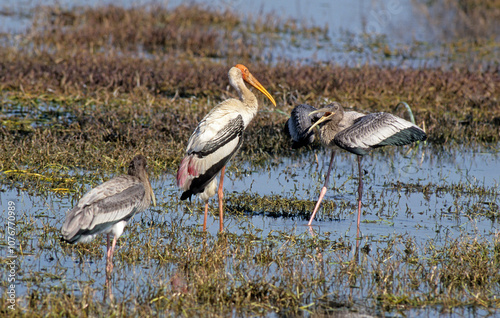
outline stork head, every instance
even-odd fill
[[[308,114],[310,116],[319,113],[323,113],[323,116],[318,120],[309,128],[308,132],[312,131],[314,127],[318,126],[320,127],[326,123],[334,119],[334,118],[340,120],[343,116],[343,108],[340,103],[336,102],[332,102],[334,103],[329,104],[324,107],[317,110],[313,111]]]
[[[257,89],[265,95],[271,101],[274,106],[276,106],[276,103],[274,99],[271,95],[260,83],[249,71],[247,67],[239,63],[229,70],[229,78],[232,86],[236,88],[237,83],[240,78]]]
[[[147,193],[149,192],[152,201],[154,206],[156,206],[156,199],[150,183],[148,174],[147,169],[147,159],[141,154],[137,154],[130,163],[128,170],[128,174],[136,177],[140,179],[144,184],[147,189]]]

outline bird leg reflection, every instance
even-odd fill
[[[114,298],[111,281],[111,271],[106,271],[105,290],[104,294],[103,295],[103,302],[106,302],[106,298],[111,302],[113,302]]]
[[[353,256],[353,262],[354,260],[357,264],[359,261],[359,250],[361,238],[359,237],[360,229],[358,225],[357,229],[356,242],[355,252]]]
[[[360,225],[361,209],[362,201],[361,203],[362,198],[363,186],[362,178],[361,161],[362,157],[357,155],[358,159],[359,181],[358,184],[358,207],[357,226],[357,238],[359,243]]]
[[[325,178],[325,182],[323,187],[321,190],[319,197],[312,214],[307,226],[311,226],[313,220],[318,210],[322,200],[326,193],[328,187],[330,176],[330,174],[332,167],[334,159],[335,152],[336,151],[332,150],[331,157],[327,173]]]
[[[203,231],[206,232],[207,222],[208,210],[209,204],[208,206],[208,201],[209,200],[205,201],[205,207],[204,216]]]
[[[223,231],[223,181],[225,170],[225,166],[224,166],[221,171],[220,181],[219,185],[218,194],[219,205],[220,225],[220,231],[218,232],[222,233]]]

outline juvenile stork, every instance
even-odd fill
[[[276,106],[276,102],[270,94],[249,71],[244,65],[238,64],[229,70],[228,76],[230,84],[237,91],[239,99],[229,99],[222,102],[215,107],[202,119],[189,139],[186,151],[186,155],[181,162],[177,174],[177,185],[183,192],[180,199],[184,200],[198,194],[205,204],[203,231],[206,231],[208,208],[208,199],[215,194],[217,187],[216,173],[220,172],[220,183],[217,191],[219,204],[219,231],[223,232],[223,181],[226,163],[236,154],[241,145],[243,132],[254,117],[258,110],[258,102],[256,96],[246,87],[245,81],[260,91]]]
[[[331,157],[324,184],[308,224],[310,226],[319,208],[321,202],[326,193],[335,153],[337,147],[348,151],[357,155],[359,175],[358,192],[358,205],[357,228],[359,237],[359,230],[361,211],[361,201],[363,186],[362,179],[361,158],[374,148],[390,145],[399,146],[409,144],[413,142],[426,140],[427,135],[421,128],[401,118],[385,112],[366,114],[353,111],[345,112],[341,104],[334,102],[320,109],[315,108],[309,105],[299,105],[292,110],[291,116],[285,125],[285,129],[293,141],[295,147],[305,146],[313,141],[313,128],[318,126],[321,143],[332,150]]]
[[[61,230],[62,238],[69,243],[89,242],[99,234],[107,234],[107,264],[106,269],[109,274],[113,268],[112,258],[117,240],[122,234],[127,223],[136,213],[142,212],[150,206],[151,200],[156,207],[155,196],[148,177],[147,169],[147,162],[144,156],[137,154],[130,163],[127,175],[118,176],[107,181],[86,193],[74,208],[67,212],[65,221]],[[114,238],[110,246],[110,233]]]

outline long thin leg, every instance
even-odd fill
[[[107,251],[106,256],[107,254],[106,261],[106,276],[105,285],[107,293],[104,294],[104,299],[107,296],[110,301],[113,301],[114,298],[113,295],[111,283],[111,275],[113,267],[112,260],[112,255],[114,251],[114,247],[115,241],[114,239],[113,244],[114,245],[110,246],[110,233],[108,233],[107,236]]]
[[[223,182],[225,170],[225,166],[224,166],[221,171],[220,182],[218,192],[219,205],[220,225],[220,233],[224,232],[223,231]]]
[[[362,157],[358,155],[358,167],[359,173],[358,192],[358,207],[357,226],[357,237],[359,238],[360,227],[361,209],[362,201],[361,203],[362,198],[363,186],[362,178],[361,161]]]
[[[109,259],[110,247],[110,235],[108,232],[107,237],[107,259]]]
[[[331,157],[326,177],[325,178],[325,182],[323,187],[321,190],[319,197],[312,214],[307,226],[311,226],[312,223],[321,203],[321,202],[327,191],[328,183],[329,185],[330,174],[332,167],[334,159],[335,152],[336,151],[332,150]]]
[[[113,264],[112,260],[115,247],[117,241],[117,237],[115,235],[112,242],[111,250],[108,250],[107,265],[107,272],[110,274],[113,269]],[[109,233],[108,235],[108,243],[109,241]]]
[[[204,220],[203,226],[203,230],[204,232],[206,231],[207,223],[208,209],[209,205],[208,204],[208,199],[205,203]]]
[[[110,235],[108,232],[107,237],[107,245],[106,262],[106,269],[108,272],[108,268],[110,267],[110,256],[111,250],[110,239]]]

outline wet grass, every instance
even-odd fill
[[[48,172],[43,169],[49,162],[72,168],[101,169],[112,172],[140,149],[151,162],[152,171],[156,175],[164,171],[173,171],[177,166],[188,138],[199,120],[220,100],[233,95],[232,91],[221,90],[221,86],[214,83],[226,83],[227,67],[222,65],[194,68],[186,64],[179,69],[174,66],[169,72],[159,72],[160,76],[177,73],[178,88],[170,87],[170,96],[147,90],[144,86],[121,94],[116,91],[128,90],[119,84],[103,83],[110,88],[98,93],[98,88],[89,89],[93,93],[74,92],[70,94],[25,93],[29,85],[19,85],[24,91],[16,91],[12,88],[5,90],[1,106],[3,113],[1,129],[1,163],[4,170],[23,170],[29,167],[38,170],[32,172],[43,174]],[[282,129],[287,113],[298,103],[322,104],[326,100],[339,100],[360,111],[393,111],[398,100],[405,100],[410,104],[419,125],[424,125],[431,143],[447,143],[453,140],[463,143],[480,141],[497,143],[500,135],[500,109],[498,105],[499,80],[497,73],[447,72],[436,70],[390,70],[369,66],[353,69],[336,66],[282,65],[254,71],[278,100],[278,109],[272,110],[266,106],[249,127],[239,158],[251,158],[256,165],[280,154],[291,155],[291,150]],[[203,93],[199,88],[175,96],[175,91],[187,90],[198,85],[185,83],[191,81],[212,87]],[[115,69],[114,75],[126,79],[130,77]],[[212,74],[208,81],[202,80],[201,74]],[[36,85],[51,82],[47,81],[35,81]],[[52,106],[58,111],[45,111]],[[123,70],[132,68],[123,63]],[[57,86],[48,85],[44,90]],[[75,69],[74,74],[83,74]],[[189,73],[198,79],[189,78]],[[138,63],[131,63],[139,68]]]
[[[50,226],[39,228],[32,222],[20,222],[19,239],[23,247],[24,271],[19,273],[28,287],[28,296],[19,299],[19,316],[43,316],[47,314],[69,316],[120,315],[154,315],[158,313],[176,313],[180,315],[216,315],[225,316],[235,312],[242,315],[271,314],[296,316],[308,313],[322,315],[350,310],[377,315],[430,306],[439,306],[445,312],[457,307],[476,307],[493,312],[500,304],[498,296],[500,285],[500,242],[498,237],[492,241],[465,236],[440,242],[435,239],[427,240],[425,245],[418,244],[410,233],[389,236],[381,242],[374,238],[364,239],[358,255],[352,255],[353,245],[326,232],[312,236],[302,231],[264,233],[257,228],[249,227],[240,234],[228,233],[217,236],[206,235],[180,222],[164,224],[156,216],[133,223],[119,242],[120,248],[115,260],[122,265],[117,267],[114,280],[124,298],[108,305],[100,302],[95,295],[103,290],[92,286],[103,273],[84,270],[89,265],[83,264],[75,281],[69,277],[78,262],[66,267],[62,260],[67,257],[94,262],[97,268],[102,265],[102,244],[100,240],[77,246],[68,245],[60,241],[58,229]],[[27,262],[41,251],[45,251],[48,264],[54,263],[50,270],[33,271]],[[155,278],[132,272],[130,268],[139,265],[143,268],[153,268]],[[153,279],[149,284],[134,285],[135,279]],[[358,301],[360,294],[367,298],[368,303],[361,306]],[[135,238],[141,236],[141,248],[133,243]],[[3,298],[1,312],[7,313],[6,302]],[[47,280],[53,281],[52,287],[48,287]]]
[[[400,100],[410,104],[418,125],[425,126],[430,143],[462,147],[478,143],[498,144],[500,137],[500,76],[497,63],[482,68],[460,62],[449,69],[425,67],[419,69],[370,65],[351,67],[329,62],[304,63],[271,59],[269,49],[276,42],[293,37],[295,43],[308,40],[327,41],[326,30],[292,21],[258,17],[247,20],[229,11],[219,11],[199,6],[182,6],[170,11],[158,6],[128,9],[112,6],[67,10],[57,7],[43,7],[33,19],[33,27],[19,38],[3,35],[0,47],[0,171],[1,192],[14,188],[37,197],[48,197],[57,200],[69,197],[75,202],[85,190],[120,172],[138,151],[146,155],[154,179],[174,175],[188,139],[200,119],[219,102],[236,94],[228,87],[227,72],[231,64],[245,63],[279,103],[275,110],[263,101],[260,112],[247,130],[242,149],[229,169],[237,176],[242,165],[263,169],[279,164],[281,157],[294,157],[320,148],[319,144],[294,152],[281,129],[290,110],[298,103],[322,104],[334,99],[361,111],[390,111],[404,117],[404,111],[394,109]],[[471,307],[494,312],[500,307],[500,241],[466,237],[419,245],[409,233],[389,236],[385,242],[363,241],[357,261],[351,252],[356,244],[325,232],[312,236],[302,230],[296,232],[266,231],[249,225],[238,234],[229,232],[218,236],[200,233],[199,229],[180,220],[169,222],[160,217],[167,211],[179,209],[187,216],[202,208],[178,202],[173,191],[169,199],[150,211],[152,219],[144,218],[127,228],[120,242],[115,280],[120,290],[120,300],[106,304],[97,299],[102,287],[94,283],[104,274],[96,271],[97,277],[69,278],[76,263],[102,265],[102,239],[73,247],[59,241],[59,227],[49,221],[60,217],[52,211],[34,217],[25,213],[19,221],[18,237],[25,266],[20,273],[28,293],[19,297],[17,316],[150,316],[162,313],[187,316],[270,315],[288,316],[329,315],[351,311],[379,315],[402,312],[411,308],[440,307],[443,311]],[[315,202],[296,194],[291,196],[226,193],[228,214],[242,217],[262,215],[277,218],[307,218]],[[498,198],[498,186],[396,182],[384,184],[385,191],[459,196],[470,195]],[[467,215],[499,222],[498,206],[494,199],[462,206]],[[354,204],[325,201],[323,220],[337,220],[352,212]],[[158,277],[139,278],[133,275],[137,268],[153,268]],[[27,266],[28,262],[43,256],[52,267],[39,269]],[[132,286],[121,278],[126,274],[149,282]],[[376,53],[387,54],[379,41],[370,48]],[[373,202],[372,210],[385,211],[385,202]],[[10,314],[3,293],[0,312]],[[450,209],[448,215],[459,215],[464,212]]]

